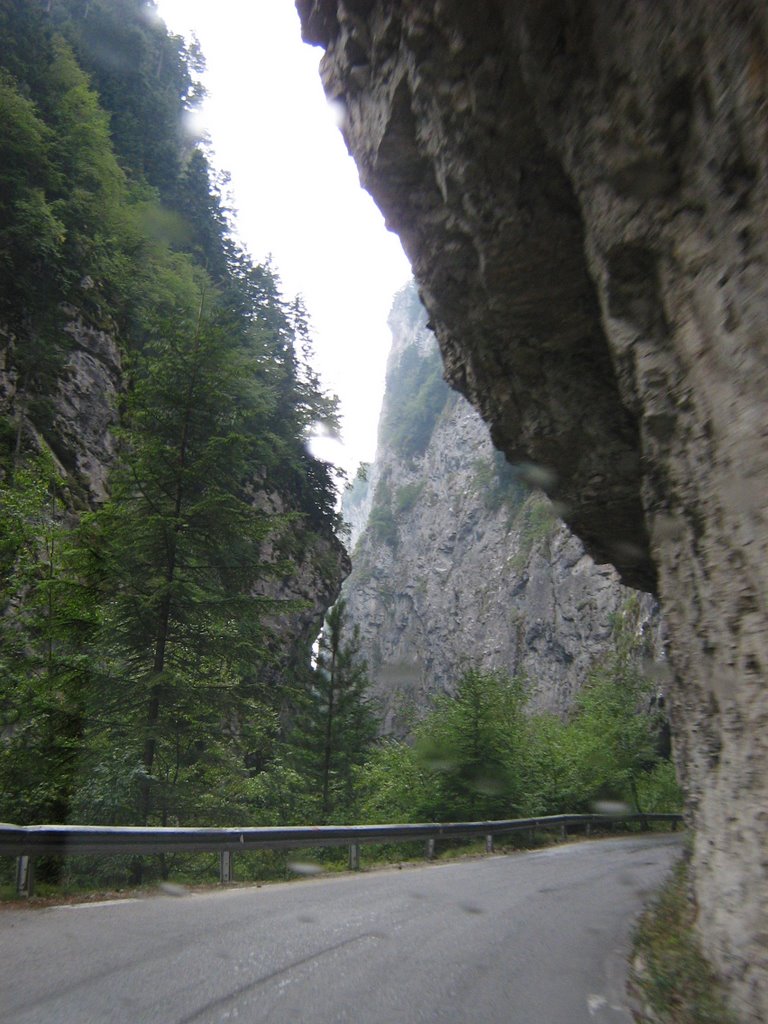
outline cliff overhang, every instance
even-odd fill
[[[768,103],[768,12],[758,0],[641,4],[540,0],[510,4],[488,0],[297,0],[306,40],[325,47],[321,71],[327,94],[344,108],[344,136],[366,186],[403,242],[442,350],[448,380],[482,412],[497,446],[544,485],[595,558],[615,564],[627,584],[658,592],[669,628],[676,679],[669,692],[679,762],[696,836],[693,871],[701,934],[745,1021],[768,1018],[768,984],[763,922],[768,918],[768,862],[764,854],[768,775],[766,595],[768,591],[768,525],[766,515],[768,361],[766,357],[768,164],[764,122]]]

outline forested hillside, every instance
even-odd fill
[[[300,301],[285,301],[273,268],[254,264],[233,238],[221,179],[214,173],[206,147],[188,133],[189,116],[201,98],[202,54],[169,32],[146,0],[0,0],[0,685],[0,818],[21,823],[56,822],[223,824],[254,820],[252,779],[275,755],[281,715],[307,680],[310,645],[346,571],[346,557],[337,538],[333,469],[309,455],[305,443],[314,424],[335,420],[337,407],[312,370],[309,322]]]
[[[619,615],[572,722],[530,713],[520,680],[486,668],[477,645],[449,665],[451,693],[424,708],[411,745],[380,741],[382,709],[372,698],[362,647],[364,636],[343,600],[330,612],[314,663],[309,651],[349,565],[339,540],[333,469],[310,455],[305,444],[315,424],[334,424],[337,407],[312,370],[309,322],[300,301],[285,301],[272,267],[254,264],[234,240],[223,189],[206,149],[184,127],[200,96],[201,53],[170,34],[145,0],[0,0],[0,674],[0,820],[25,823],[264,825],[578,810],[606,791],[651,806],[674,799],[666,763],[659,765],[658,715],[636,716],[653,699],[652,687],[635,679],[638,625],[634,609]],[[413,475],[449,397],[434,352],[426,361],[413,355],[401,365],[402,407],[384,425]],[[377,527],[390,547],[423,485],[411,476]],[[118,864],[138,881],[147,866]],[[55,880],[62,865],[47,865],[48,880]]]

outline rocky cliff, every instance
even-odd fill
[[[108,476],[115,459],[115,430],[119,423],[119,397],[125,386],[120,347],[110,333],[88,324],[76,310],[65,309],[61,320],[62,350],[61,366],[45,388],[21,389],[15,355],[19,343],[13,332],[0,327],[0,422],[19,437],[8,438],[12,447],[18,443],[35,449],[43,436],[55,459],[64,487],[65,504],[72,512],[97,506],[108,498]],[[270,670],[276,681],[284,675],[286,665],[305,657],[320,629],[326,612],[337,598],[343,578],[349,570],[349,560],[341,543],[331,531],[302,526],[298,519],[291,528],[291,575],[266,582],[261,590],[269,598],[293,603],[291,610],[272,618],[271,624],[275,637],[272,646],[280,667]],[[253,500],[269,514],[292,515],[296,512],[290,501],[273,489],[262,487],[256,492]],[[285,557],[279,542],[271,549],[275,561]]]
[[[670,633],[676,679],[669,702],[694,836],[693,875],[700,937],[729,988],[739,1017],[750,1022],[768,1019],[766,806],[768,802],[768,629],[768,527],[766,509],[768,359],[766,355],[768,164],[765,123],[768,94],[768,12],[760,0],[628,2],[405,0],[298,0],[306,40],[326,48],[321,71],[327,91],[345,110],[343,131],[364,182],[403,241],[439,340],[449,379],[483,413],[497,445],[511,458],[546,466],[547,488],[591,553],[616,565],[627,584],[658,591]]]
[[[611,618],[629,595],[611,566],[595,564],[578,540],[556,516],[550,501],[538,490],[530,487],[493,447],[486,424],[472,406],[433,375],[439,364],[438,347],[412,284],[396,297],[389,323],[393,336],[376,458],[363,485],[360,480],[347,493],[344,511],[352,526],[353,569],[343,588],[350,622],[360,630],[361,649],[384,712],[383,731],[401,736],[428,705],[430,695],[452,689],[464,665],[525,675],[531,706],[564,713],[595,660],[605,653],[611,637]],[[649,632],[660,631],[653,600],[645,597],[643,611]]]

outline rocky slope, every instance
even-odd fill
[[[442,349],[449,378],[482,412],[497,444],[511,457],[547,466],[549,492],[563,504],[567,520],[593,553],[616,564],[626,582],[660,592],[676,676],[670,706],[695,842],[692,871],[700,937],[729,988],[740,1020],[768,1020],[766,807],[768,803],[768,556],[766,407],[768,364],[766,354],[768,166],[765,119],[768,96],[768,12],[761,0],[629,2],[407,0],[298,0],[306,39],[326,48],[321,70],[327,92],[345,108],[344,135],[368,187],[406,247]]]
[[[348,491],[343,512],[353,527],[353,569],[343,588],[350,620],[360,631],[361,649],[384,711],[383,731],[402,735],[428,705],[430,694],[452,690],[463,665],[501,670],[526,677],[531,707],[564,713],[595,660],[605,653],[611,634],[611,619],[628,595],[613,567],[596,565],[577,538],[556,517],[549,501],[539,490],[531,490],[494,449],[485,423],[471,405],[441,382],[432,405],[432,418],[419,436],[406,429],[410,420],[419,422],[420,404],[428,401],[431,368],[437,363],[437,345],[412,284],[397,295],[390,319],[393,340],[376,457],[364,486],[359,481]],[[653,601],[646,597],[643,609],[649,633],[660,631]]]
[[[22,431],[25,444],[35,448],[39,436],[44,432],[65,485],[65,501],[72,511],[96,506],[108,498],[108,475],[114,459],[119,397],[125,385],[119,346],[109,333],[91,326],[73,310],[68,310],[61,329],[67,336],[67,354],[49,394],[24,394],[20,389],[14,358],[16,339],[12,333],[0,327],[0,421]],[[306,657],[306,652],[320,630],[325,614],[338,596],[341,582],[349,570],[349,561],[341,542],[330,532],[296,526],[292,546],[293,572],[286,578],[265,583],[262,593],[270,598],[301,603],[272,621],[279,668],[274,669],[275,681],[284,674],[286,665]],[[266,511],[280,515],[294,511],[277,492],[261,490],[254,498]],[[50,422],[43,431],[35,411],[42,407]],[[283,557],[279,549],[274,552],[276,560]]]

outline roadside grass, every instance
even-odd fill
[[[34,897],[20,898],[15,891],[15,866],[12,858],[0,858],[0,905],[48,906],[56,904],[145,896],[179,887],[189,891],[217,888],[218,858],[215,854],[166,854],[164,865],[159,855],[144,857],[144,881],[138,885],[127,882],[132,857],[72,857],[62,859],[52,881],[49,865],[38,864]],[[295,880],[302,877],[343,873],[349,870],[348,850],[345,846],[313,849],[267,850],[238,854],[233,860],[235,886],[261,885]],[[361,870],[368,871],[394,867],[417,866],[425,863],[426,847],[424,841],[394,844],[364,844],[361,849]],[[584,832],[570,832],[564,837],[556,830],[535,830],[494,837],[494,854],[509,854],[549,847],[562,842],[585,841]],[[441,839],[436,842],[433,863],[487,856],[483,838],[478,840]],[[638,832],[637,826],[618,824],[609,830],[593,830],[592,839]]]
[[[694,931],[696,908],[689,895],[688,863],[682,860],[642,916],[635,931],[629,983],[631,992],[636,999],[635,1014],[640,1024],[736,1024],[736,1018],[727,1010],[721,987],[702,953]]]

